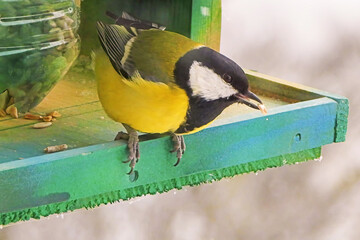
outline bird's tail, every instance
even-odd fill
[[[139,19],[133,16],[127,12],[123,11],[121,16],[117,16],[117,15],[109,11],[106,11],[106,15],[114,19],[116,24],[124,26],[128,28],[132,27],[136,29],[142,30],[151,29],[155,29],[164,30],[167,28],[166,27],[160,24],[144,20]]]

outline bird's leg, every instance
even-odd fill
[[[129,134],[126,133],[122,131],[118,132],[114,140],[114,141],[119,140],[128,140],[129,138]]]
[[[131,169],[128,173],[129,175],[133,172],[134,168],[140,157],[139,146],[139,139],[136,130],[125,124],[123,124],[124,128],[126,129],[127,133],[122,132],[118,132],[117,137],[116,135],[115,140],[118,140],[123,139],[128,141],[128,145],[127,143],[129,153],[128,155],[128,159],[122,162],[126,163],[130,162],[129,166]]]
[[[185,138],[181,135],[176,135],[175,133],[171,133],[171,137],[173,142],[173,150],[169,152],[177,152],[177,162],[173,165],[176,166],[179,164],[179,163],[181,159],[183,154],[184,154],[186,147],[184,139]]]

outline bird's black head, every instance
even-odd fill
[[[177,82],[180,86],[186,90],[189,97],[195,97],[200,98],[206,101],[213,101],[217,100],[233,102],[239,102],[256,109],[259,109],[257,105],[248,100],[252,99],[262,104],[261,100],[256,95],[249,91],[249,84],[245,74],[241,67],[233,61],[225,56],[207,47],[201,47],[196,49],[192,50],[187,53],[177,62],[174,74]]]

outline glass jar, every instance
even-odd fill
[[[0,110],[5,109],[14,104],[19,112],[26,112],[37,105],[66,73],[78,55],[79,51],[79,38],[77,34],[77,30],[79,25],[79,5],[72,0],[0,0]]]

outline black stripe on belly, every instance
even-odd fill
[[[181,125],[174,133],[186,133],[203,126],[214,120],[225,108],[236,102],[236,99],[219,99],[212,101],[206,101],[201,99],[197,97],[190,98],[189,107],[186,118],[186,122]]]

